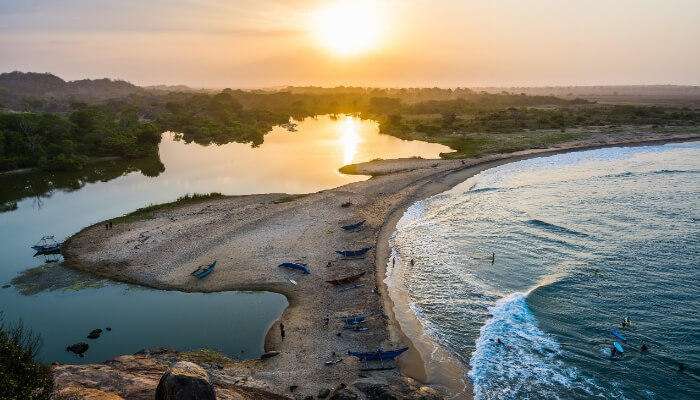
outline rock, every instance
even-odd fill
[[[271,358],[280,354],[280,352],[276,351],[270,351],[265,353],[260,356],[260,359],[267,359]]]
[[[102,329],[93,329],[87,336],[87,338],[91,339],[95,339],[99,338],[102,332]]]
[[[324,399],[328,397],[330,394],[330,390],[326,388],[320,390],[317,397],[320,399]]]
[[[6,284],[2,286],[3,289],[10,288],[11,286],[11,284]]]
[[[304,396],[304,400],[314,400],[313,396],[309,395],[308,394],[305,398]]]
[[[72,352],[81,357],[83,357],[83,354],[89,349],[89,345],[88,344],[83,342],[79,342],[71,345],[66,348],[66,351]]]
[[[156,389],[155,400],[215,400],[216,398],[214,387],[210,382],[207,372],[200,366],[191,362],[183,361],[179,361],[172,365],[161,377]]]
[[[336,387],[330,395],[329,400],[356,400],[360,397],[355,393],[348,389],[346,384],[342,383]]]
[[[289,390],[290,392],[294,392],[297,388],[298,390],[298,385],[291,385],[290,387],[289,385]]]
[[[386,384],[370,382],[356,382],[354,386],[366,395],[367,400],[395,400],[402,399],[405,397],[398,393],[393,390]]]
[[[110,331],[113,329],[110,327],[106,327],[106,329],[105,327],[106,331]]]
[[[355,400],[359,399],[358,395],[351,391],[347,389],[341,389],[333,392],[334,393],[330,396],[329,400]]]

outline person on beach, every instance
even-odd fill
[[[414,263],[414,259],[411,259],[410,261],[410,265],[413,266],[414,266],[415,262]]]
[[[284,324],[282,323],[280,323],[280,334],[283,341],[285,337],[285,331]]]

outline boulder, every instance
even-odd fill
[[[156,389],[155,400],[212,400],[216,399],[214,386],[210,382],[207,372],[200,366],[191,362],[183,361],[179,361],[172,365],[161,377]]]
[[[89,345],[88,344],[83,342],[79,342],[71,345],[66,348],[66,351],[72,352],[77,355],[83,358],[83,354],[89,349]]]
[[[95,339],[99,338],[102,332],[102,329],[93,329],[87,336],[87,338],[91,339]]]

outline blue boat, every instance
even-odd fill
[[[362,220],[356,223],[341,226],[341,228],[347,231],[357,230],[358,229],[362,227],[366,221],[367,220]]]
[[[278,267],[280,267],[297,270],[301,271],[305,274],[310,274],[310,271],[307,265],[308,264],[298,263],[289,262],[285,262],[278,265]]]
[[[366,317],[364,316],[352,316],[354,317],[350,317],[344,318],[344,323],[347,325],[356,325],[362,323],[366,321]]]
[[[391,360],[399,356],[404,352],[408,350],[408,347],[387,351],[384,351],[380,349],[376,351],[372,352],[356,352],[348,351],[348,355],[355,357],[362,361],[380,361]]]
[[[367,252],[373,247],[369,246],[356,250],[355,250],[336,251],[336,253],[344,257],[349,258],[357,258],[364,257]]]
[[[40,241],[30,247],[35,250],[37,255],[55,254],[60,253],[61,244],[55,241],[55,236],[43,236]]]
[[[195,271],[191,272],[191,275],[194,276],[199,279],[202,279],[209,275],[214,269],[216,265],[217,261],[216,260],[211,263],[211,264],[198,267]]]
[[[624,349],[622,345],[618,342],[616,340],[613,344],[614,348],[620,353],[624,353]]]
[[[616,338],[624,342],[626,339],[624,335],[618,330],[616,329],[612,329],[611,334]]]

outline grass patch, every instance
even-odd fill
[[[306,196],[306,194],[294,194],[292,195],[287,195],[273,201],[274,204],[279,204],[293,201],[302,198]]]
[[[192,362],[197,363],[214,363],[224,365],[230,364],[236,361],[216,351],[208,349],[200,349],[198,350],[180,353],[180,358],[183,360]]]
[[[107,221],[115,224],[131,222],[154,218],[154,213],[170,209],[181,206],[193,204],[215,199],[219,199],[228,197],[220,193],[213,192],[208,194],[189,194],[179,197],[176,201],[167,203],[155,204],[140,208],[132,212],[119,217],[114,218]]]
[[[439,142],[456,150],[452,153],[446,153],[440,154],[444,158],[462,158],[475,157],[490,154],[507,153],[530,149],[547,148],[559,143],[583,139],[589,136],[588,134],[579,132],[564,132],[541,131],[534,132],[511,134],[478,134],[459,136],[450,136],[438,139]]]

